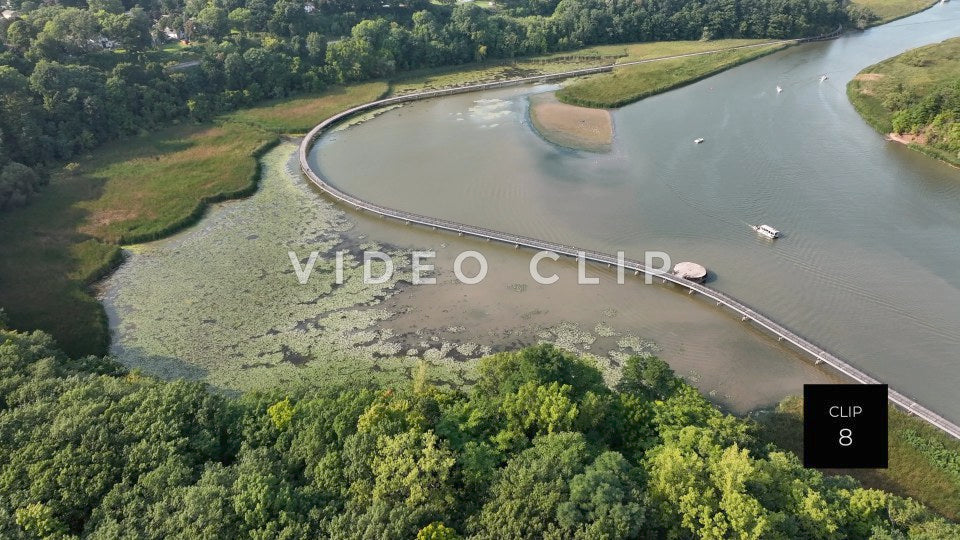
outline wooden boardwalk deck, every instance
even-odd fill
[[[811,356],[817,364],[825,363],[858,383],[875,384],[881,382],[733,297],[710,287],[681,278],[672,274],[651,269],[639,261],[628,259],[619,259],[613,255],[566,245],[394,209],[368,202],[353,196],[330,184],[311,168],[309,161],[309,152],[317,138],[330,127],[356,114],[393,104],[441,96],[601,72],[610,70],[614,66],[604,66],[550,75],[479,84],[394,97],[371,102],[340,113],[319,124],[305,136],[298,150],[299,165],[302,173],[321,190],[334,199],[355,209],[398,220],[408,224],[417,224],[431,228],[541,251],[549,251],[569,257],[582,257],[586,260],[613,267],[620,266],[637,274],[653,275],[664,283],[668,282],[686,289],[692,294],[699,294],[739,315],[741,319],[764,329],[777,337],[779,341],[785,341]],[[889,400],[902,409],[921,418],[955,438],[960,439],[960,427],[890,387]],[[657,61],[653,59],[634,63]]]

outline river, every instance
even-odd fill
[[[595,154],[560,149],[542,140],[531,131],[526,114],[528,95],[551,87],[527,87],[433,99],[390,110],[372,120],[326,135],[314,149],[314,165],[337,186],[364,199],[396,208],[607,252],[623,251],[639,259],[648,250],[665,251],[674,261],[691,260],[704,264],[716,275],[710,285],[737,297],[879,379],[955,421],[960,420],[960,178],[960,171],[886,140],[864,123],[845,97],[844,86],[860,69],[910,48],[960,35],[960,7],[955,1],[898,21],[833,41],[793,47],[674,91],[613,111],[616,137],[611,153]],[[466,286],[450,286],[407,296],[408,320],[394,319],[393,324],[415,326],[433,315],[468,327],[509,326],[524,309],[543,304],[553,317],[588,320],[612,305],[627,316],[618,322],[663,345],[664,355],[681,373],[691,370],[715,379],[735,408],[769,402],[773,395],[799,391],[801,382],[824,380],[829,375],[804,365],[801,357],[703,304],[658,287],[602,285],[585,293],[582,286],[532,287],[520,302],[492,286],[485,296]],[[446,242],[477,250],[479,242],[447,238],[355,216],[359,225],[385,241],[416,244]],[[507,266],[502,283],[523,282],[529,255],[494,248],[496,260]],[[776,243],[758,238],[746,225],[765,222],[785,232]]]

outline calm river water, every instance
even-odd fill
[[[541,140],[529,129],[526,113],[527,95],[547,88],[527,87],[420,102],[386,112],[373,120],[327,135],[313,151],[318,169],[334,183],[361,198],[402,209],[531,236],[641,258],[645,250],[664,250],[675,260],[699,261],[717,275],[711,285],[738,297],[880,379],[952,419],[960,416],[960,171],[885,140],[862,121],[843,94],[845,85],[861,68],[911,48],[960,35],[960,3],[950,2],[906,19],[833,41],[794,47],[694,84],[614,111],[616,139],[612,153],[592,154],[559,149]],[[525,309],[543,304],[562,319],[614,305],[642,335],[663,344],[665,357],[718,379],[728,379],[725,389],[741,405],[768,402],[773,395],[799,391],[801,382],[825,379],[825,374],[804,365],[800,357],[706,305],[658,286],[601,286],[590,293],[562,284],[558,289],[534,288],[517,301],[494,291],[484,300],[466,286],[408,295],[406,301],[420,307],[410,315],[413,326],[426,312],[463,326],[507,324]],[[419,237],[478,250],[485,245],[358,217],[359,224],[387,242]],[[530,254],[496,248],[495,259],[511,266],[502,282],[523,281]],[[785,232],[775,244],[758,238],[747,223],[769,223]]]

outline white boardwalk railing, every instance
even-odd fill
[[[301,142],[298,152],[300,169],[309,180],[329,196],[357,210],[368,211],[377,215],[432,228],[536,250],[548,251],[574,258],[581,256],[593,262],[646,274],[687,289],[691,294],[697,293],[740,315],[743,321],[749,321],[776,336],[779,341],[787,341],[813,358],[817,364],[825,363],[858,383],[876,384],[881,382],[731,296],[702,284],[687,280],[672,274],[648,268],[641,262],[631,259],[620,260],[612,255],[562,244],[394,209],[362,200],[339,189],[326,181],[309,164],[309,153],[316,139],[328,128],[356,114],[394,104],[442,96],[599,72],[620,66],[605,66],[562,73],[437,90],[382,99],[352,108],[327,119],[312,129]],[[960,439],[960,427],[890,387],[889,400],[904,410],[919,417],[953,437]]]

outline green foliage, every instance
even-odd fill
[[[41,177],[32,169],[22,164],[15,162],[9,162],[0,169],[0,210],[12,207],[23,206],[37,193],[42,185],[46,183],[45,178]]]
[[[577,405],[569,398],[572,388],[567,385],[561,385],[555,381],[547,385],[539,385],[532,381],[521,386],[516,393],[505,396],[501,405],[501,410],[506,420],[506,433],[512,434],[511,439],[517,437],[530,438],[562,431],[570,431],[578,414]]]
[[[867,23],[863,27],[886,23],[910,15],[928,8],[937,3],[929,0],[857,0],[847,5],[847,11],[850,22],[858,27],[862,24]]]
[[[917,449],[935,463],[938,468],[953,476],[960,482],[960,451],[955,450],[948,448],[940,441],[923,436],[915,430],[909,429],[899,433],[899,436],[911,446]]]
[[[275,403],[268,408],[267,413],[276,428],[281,431],[285,430],[292,420],[294,415],[294,408],[289,398],[284,398],[284,399]]]
[[[960,455],[960,442],[932,427],[919,418],[891,407],[889,417],[889,468],[879,470],[865,469],[833,470],[830,474],[848,474],[862,481],[865,487],[889,490],[921,501],[943,516],[955,520],[960,518],[960,476],[951,473],[950,456]],[[791,396],[780,403],[775,410],[761,413],[758,418],[761,428],[758,436],[802,457],[802,399]]]
[[[558,507],[558,521],[562,529],[573,530],[573,538],[591,539],[596,538],[637,538],[645,523],[645,496],[636,470],[621,454],[607,451],[601,454],[582,473],[571,479],[569,500]]]
[[[560,524],[558,513],[561,506],[569,501],[570,482],[583,471],[591,456],[583,434],[568,432],[546,435],[535,440],[532,447],[524,450],[508,461],[498,475],[496,483],[491,487],[491,495],[471,528],[479,537],[527,539],[542,538],[562,538],[572,532],[569,518],[567,528]]]
[[[426,526],[417,533],[416,540],[459,540],[460,538],[454,529],[446,526],[439,522],[435,522]]]
[[[250,0],[246,2],[170,1],[135,4],[113,0],[83,2],[50,1],[39,7],[27,1],[21,19],[4,24],[0,69],[9,68],[12,73],[0,77],[0,133],[9,159],[30,167],[72,159],[109,140],[123,138],[188,118],[199,121],[266,99],[278,99],[298,93],[318,91],[334,83],[388,77],[396,72],[571,50],[590,45],[641,41],[797,37],[832,30],[849,17],[834,0],[745,0],[738,3],[663,3],[647,5],[625,0],[511,0],[496,12],[467,1],[441,6],[420,0],[401,3],[282,0]],[[201,44],[186,51],[164,47],[164,27]],[[13,71],[30,84],[14,84]],[[347,36],[329,42],[324,36]]]
[[[26,533],[35,537],[53,537],[62,535],[67,532],[65,524],[64,524],[56,518],[51,508],[40,503],[32,503],[15,511],[15,520],[17,525]]]
[[[914,49],[864,69],[848,84],[847,94],[858,111],[871,126],[884,133],[894,132],[911,136],[913,147],[951,163],[960,164],[960,105],[960,77],[956,76],[960,68],[960,37]]]
[[[598,389],[587,363],[546,346],[482,359],[487,389],[468,394],[431,388],[429,392],[349,386],[327,391],[304,390],[283,398],[255,393],[228,399],[194,383],[160,381],[125,372],[108,360],[67,358],[46,335],[0,331],[0,537],[163,538],[234,538],[435,539],[478,538],[580,539],[661,537],[738,538],[951,538],[960,534],[960,528],[935,516],[917,502],[860,486],[848,477],[828,477],[802,467],[794,456],[755,441],[747,422],[720,413],[692,388],[674,379],[672,395],[652,401],[640,394]],[[620,451],[638,444],[599,427],[607,423],[621,430],[643,430],[639,451]],[[492,443],[506,432],[519,444],[498,452]],[[508,377],[507,366],[523,366],[524,377]],[[560,402],[562,411],[579,411],[576,417],[552,414]],[[537,412],[520,414],[520,404]]]
[[[668,364],[659,358],[653,357],[632,356],[628,359],[623,367],[620,381],[617,388],[621,393],[636,394],[650,400],[666,399],[673,394],[677,387],[677,380]]]
[[[850,22],[858,29],[865,29],[873,25],[879,18],[869,7],[854,3],[851,3],[846,7],[847,17]]]

